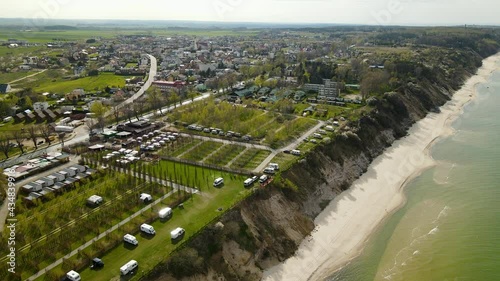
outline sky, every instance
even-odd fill
[[[186,1],[170,0],[21,0],[1,0],[0,18],[27,18],[41,23],[46,19],[119,19],[142,20],[182,20],[232,22],[306,23],[368,24],[373,25],[460,25],[464,24],[473,25],[500,25],[500,1],[496,0],[192,0]]]

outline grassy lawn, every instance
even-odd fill
[[[171,144],[170,143],[168,147],[160,151],[160,155],[162,155],[176,157],[182,154],[191,148],[197,145],[202,141],[198,139],[190,138],[181,138],[176,141],[178,142],[173,145]]]
[[[227,165],[230,161],[241,153],[245,148],[244,146],[233,144],[229,144],[231,145],[225,145],[214,154],[212,156],[205,160],[205,163],[219,165],[219,166],[223,166]]]
[[[240,169],[252,170],[258,167],[262,162],[271,152],[267,150],[262,150],[254,148],[252,148],[247,150],[239,157],[232,163],[231,168]]]
[[[68,80],[60,78],[54,79],[53,80],[47,79],[38,80],[35,87],[34,86],[34,91],[39,92],[64,93],[68,93],[75,89],[82,88],[86,91],[104,90],[107,86],[112,87],[123,87],[125,84],[125,79],[131,78],[127,76],[119,76],[112,73],[102,73],[97,76],[91,76],[77,79],[73,80]]]
[[[278,130],[268,132],[266,138],[264,142],[268,144],[273,148],[277,148],[283,146],[289,142],[301,136],[305,132],[316,125],[318,122],[315,120],[308,118],[302,118],[300,117],[290,121],[286,121]]]
[[[38,72],[39,71],[21,71],[17,72],[5,73],[0,73],[0,84],[6,83],[10,83],[10,82],[24,77]]]
[[[9,48],[6,46],[0,46],[0,56],[4,57],[7,56],[28,56],[32,54],[41,50],[48,50],[46,46],[35,46],[25,47]],[[1,34],[1,30],[0,33]]]
[[[213,152],[220,148],[223,144],[219,142],[210,141],[206,141],[204,142],[193,149],[189,151],[180,158],[195,161],[200,161],[202,160]]]
[[[156,235],[152,237],[148,237],[141,235],[136,235],[139,242],[138,246],[134,248],[123,245],[117,247],[102,257],[106,267],[99,271],[93,271],[87,268],[81,272],[82,280],[105,280],[118,279],[120,273],[119,268],[131,259],[137,260],[139,264],[139,271],[129,280],[137,280],[151,270],[159,263],[166,260],[171,253],[185,241],[186,241],[209,223],[222,214],[218,209],[219,208],[226,210],[249,195],[251,191],[243,188],[243,182],[246,177],[231,175],[219,172],[214,172],[213,177],[223,176],[226,184],[219,188],[211,187],[202,191],[202,194],[197,194],[191,199],[185,202],[183,209],[176,208],[172,217],[168,222],[164,222],[157,220],[152,224],[156,231]],[[187,231],[181,242],[175,244],[170,241],[170,232],[177,227],[182,227]]]

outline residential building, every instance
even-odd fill
[[[186,82],[182,81],[155,81],[151,84],[157,87],[162,91],[168,91],[172,89],[181,89],[185,87],[186,86]]]
[[[11,90],[11,86],[8,84],[0,84],[0,93],[4,94],[10,92]]]

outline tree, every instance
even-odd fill
[[[121,115],[120,104],[118,103],[114,103],[112,108],[112,112],[115,118],[115,122],[118,123],[119,121],[120,113]]]
[[[24,154],[24,149],[23,140],[24,140],[26,136],[24,130],[15,130],[17,131],[12,131],[11,135],[12,137],[16,142],[21,151],[21,154]]]
[[[46,124],[44,125],[43,125],[39,128],[41,136],[43,137],[46,143],[48,143],[49,147],[51,145],[51,141],[50,137],[52,133],[52,129],[50,125]]]
[[[155,86],[151,87],[147,97],[148,101],[148,102],[153,109],[159,109],[161,115],[162,114],[163,115],[161,107],[162,107],[164,100],[164,98],[159,88]]]
[[[27,131],[30,139],[32,140],[35,147],[35,150],[38,149],[38,145],[37,140],[39,133],[39,131],[38,126],[32,125],[30,126],[29,126]]]
[[[9,138],[8,140],[7,136],[1,136],[0,139],[0,151],[4,154],[6,159],[10,158],[9,157],[9,152],[11,147],[10,144],[11,144]]]
[[[93,118],[96,118],[97,120],[98,127],[102,130],[104,129],[105,123],[105,114],[107,111],[107,109],[101,102],[97,101],[91,104],[90,111],[93,115]]]
[[[145,106],[146,104],[144,100],[142,99],[138,99],[140,100],[137,100],[133,103],[132,108],[134,115],[139,122],[139,117],[142,112],[144,112]]]
[[[64,139],[66,134],[64,133],[59,133],[58,136],[58,138],[61,143],[61,147],[64,147]]]
[[[187,95],[188,98],[193,102],[195,97],[197,96],[196,92],[192,91],[189,91]]]
[[[176,91],[177,90],[171,89],[173,90],[170,90],[168,98],[169,103],[173,103],[174,107],[175,109],[176,107],[176,103],[180,101],[180,98]]]
[[[374,93],[381,94],[388,89],[388,84],[390,76],[386,71],[374,70],[375,71],[370,71],[365,74],[361,82],[361,94],[363,99],[366,99],[370,93]]]

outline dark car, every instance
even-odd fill
[[[100,268],[104,267],[104,263],[101,259],[97,258],[94,258],[92,261],[92,263],[91,268],[94,269]]]

